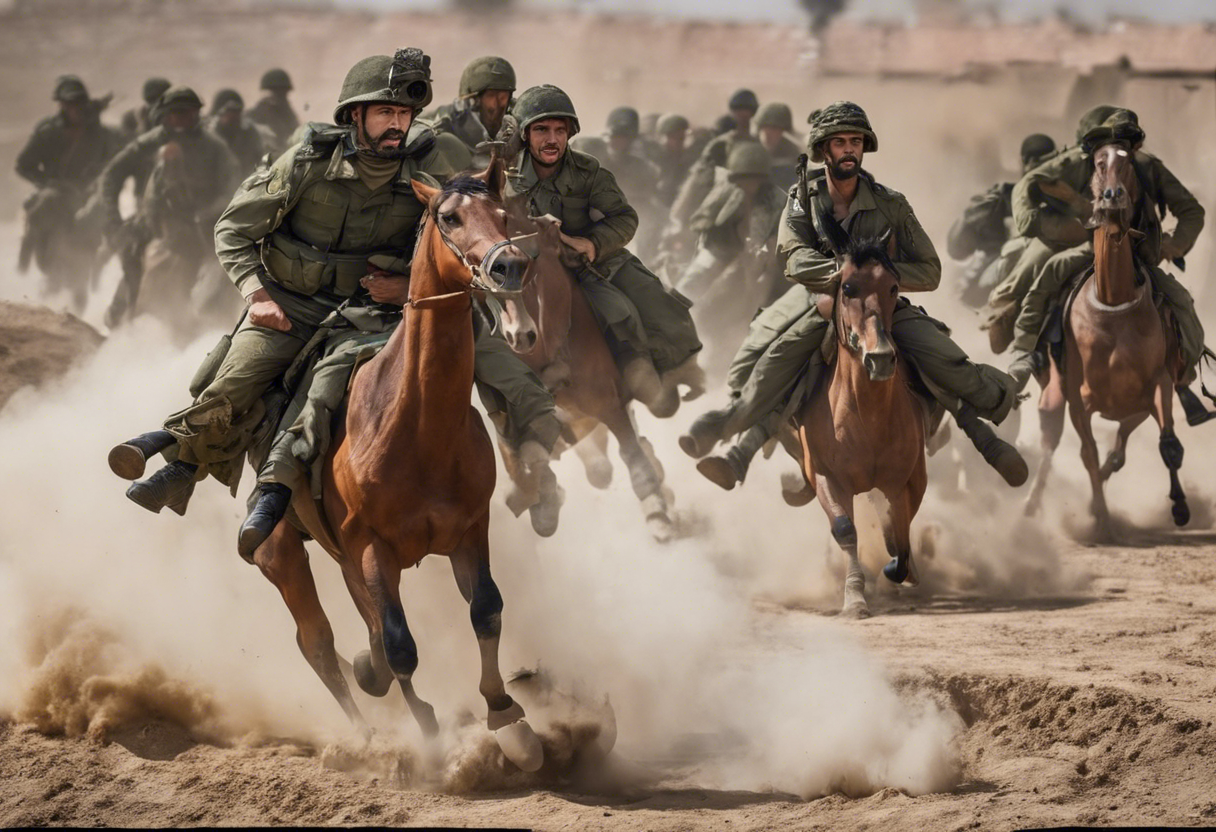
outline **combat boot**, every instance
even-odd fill
[[[682,435],[678,441],[682,450],[691,457],[698,459],[708,454],[723,437],[723,432],[729,419],[733,414],[733,408],[729,406],[721,409],[708,411],[694,421],[686,434]]]
[[[1176,387],[1176,391],[1185,413],[1188,425],[1193,426],[1198,426],[1216,417],[1216,411],[1209,411],[1199,396],[1186,386],[1180,385]]]
[[[126,492],[126,496],[137,504],[154,513],[159,513],[165,506],[180,515],[184,515],[189,499],[193,492],[198,466],[178,460],[170,463],[145,480],[134,482]]]
[[[692,401],[704,394],[706,390],[706,377],[704,369],[699,366],[699,354],[693,354],[678,366],[662,374],[661,379],[664,386],[674,392],[678,392],[678,388],[682,385],[687,387],[687,392],[681,397],[683,401]]]
[[[1011,364],[1007,372],[1013,378],[1015,385],[1014,393],[1019,394],[1024,390],[1030,378],[1038,373],[1044,367],[1040,354],[1033,351],[1032,352],[1018,353]]]
[[[146,433],[114,447],[108,455],[108,462],[112,471],[121,478],[134,481],[144,476],[147,460],[156,454],[162,452],[177,441],[175,436],[165,429]]]
[[[1029,473],[1027,464],[1016,448],[998,437],[988,425],[980,420],[975,410],[971,405],[963,404],[955,415],[956,421],[987,463],[996,470],[1009,485],[1016,487],[1026,482]]]
[[[281,483],[262,483],[257,486],[255,494],[257,500],[239,530],[238,543],[238,551],[241,557],[250,563],[254,563],[254,554],[259,546],[268,538],[286,514],[291,502],[291,489]]]
[[[708,456],[698,462],[697,469],[702,475],[725,490],[731,490],[738,484],[742,484],[753,458],[769,439],[769,434],[763,425],[756,425],[745,432],[741,439],[721,455]]]

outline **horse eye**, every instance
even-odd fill
[[[891,286],[890,294],[893,298],[898,296],[898,286]]]
[[[458,226],[460,223],[460,217],[455,213],[448,213],[440,215],[441,220],[446,224],[450,226]]]
[[[852,282],[845,282],[842,287],[842,294],[847,298],[853,298],[857,297],[859,291],[857,285]]]

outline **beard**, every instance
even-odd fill
[[[368,137],[369,152],[374,156],[385,159],[402,159],[406,156],[405,133],[394,128],[390,128],[380,135],[374,138]],[[395,146],[385,146],[384,142],[397,139],[399,143]]]
[[[847,180],[856,177],[860,170],[860,160],[851,155],[846,155],[837,160],[832,161],[829,166],[829,170],[833,178],[837,180]],[[855,164],[851,167],[844,167],[844,162],[852,161]]]

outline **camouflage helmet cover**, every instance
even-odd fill
[[[658,121],[656,127],[656,134],[663,135],[689,129],[690,125],[688,119],[678,114],[670,113],[662,116]]]
[[[768,102],[759,110],[756,120],[757,128],[771,127],[778,128],[786,132],[793,132],[792,112],[789,106],[783,103],[775,102]]]
[[[1091,128],[1082,138],[1081,143],[1082,150],[1087,154],[1091,154],[1103,145],[1114,142],[1125,142],[1133,149],[1139,146],[1146,139],[1146,134],[1139,125],[1137,113],[1127,109],[1115,109],[1101,124]]]
[[[1051,137],[1040,133],[1027,135],[1021,144],[1020,155],[1024,172],[1028,172],[1032,168],[1037,166],[1044,158],[1056,150],[1055,142]]]
[[[727,163],[727,168],[730,178],[745,176],[771,176],[772,164],[770,154],[759,142],[749,141],[738,145],[730,152]]]
[[[352,104],[382,102],[412,107],[415,115],[432,100],[430,58],[417,48],[397,49],[393,56],[377,55],[362,59],[349,70],[343,83],[334,115],[334,122],[339,125],[350,123],[349,108]]]
[[[628,106],[622,106],[611,111],[607,118],[606,127],[608,136],[617,136],[638,137],[640,130],[640,115],[636,109]]]
[[[142,97],[145,102],[150,105],[155,104],[163,93],[172,86],[170,81],[162,77],[151,77],[144,81],[142,89]]]
[[[77,75],[64,75],[56,79],[52,100],[60,102],[81,101],[89,101],[89,94],[82,80]]]
[[[267,90],[285,90],[289,91],[293,89],[293,84],[287,72],[281,68],[272,68],[264,73],[260,82],[260,89]]]
[[[495,56],[483,56],[475,59],[468,64],[462,72],[459,84],[459,97],[464,98],[479,95],[487,90],[505,90],[513,93],[516,89],[516,75],[512,66],[506,59]]]
[[[526,134],[527,129],[535,122],[550,118],[566,118],[570,123],[569,135],[572,137],[580,131],[580,125],[572,101],[564,91],[553,85],[545,84],[529,88],[520,94],[515,104],[513,112],[519,123],[521,134]]]
[[[825,160],[821,149],[823,141],[833,135],[844,133],[860,133],[865,137],[863,148],[864,152],[871,153],[876,151],[878,147],[877,138],[863,109],[854,103],[846,101],[837,101],[821,109],[813,111],[808,119],[811,126],[807,142],[808,152],[813,163],[821,163]]]
[[[1084,114],[1079,121],[1076,136],[1077,143],[1081,144],[1085,135],[1094,128],[1100,125],[1118,108],[1112,105],[1100,105],[1091,109]]]
[[[244,106],[244,102],[242,97],[236,89],[225,88],[220,90],[215,94],[210,111],[211,115],[215,115],[229,109],[243,110]]]

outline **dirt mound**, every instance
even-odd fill
[[[82,357],[94,351],[105,340],[98,332],[75,316],[41,307],[0,301],[0,408],[19,389],[26,386],[37,386],[63,374]]]

